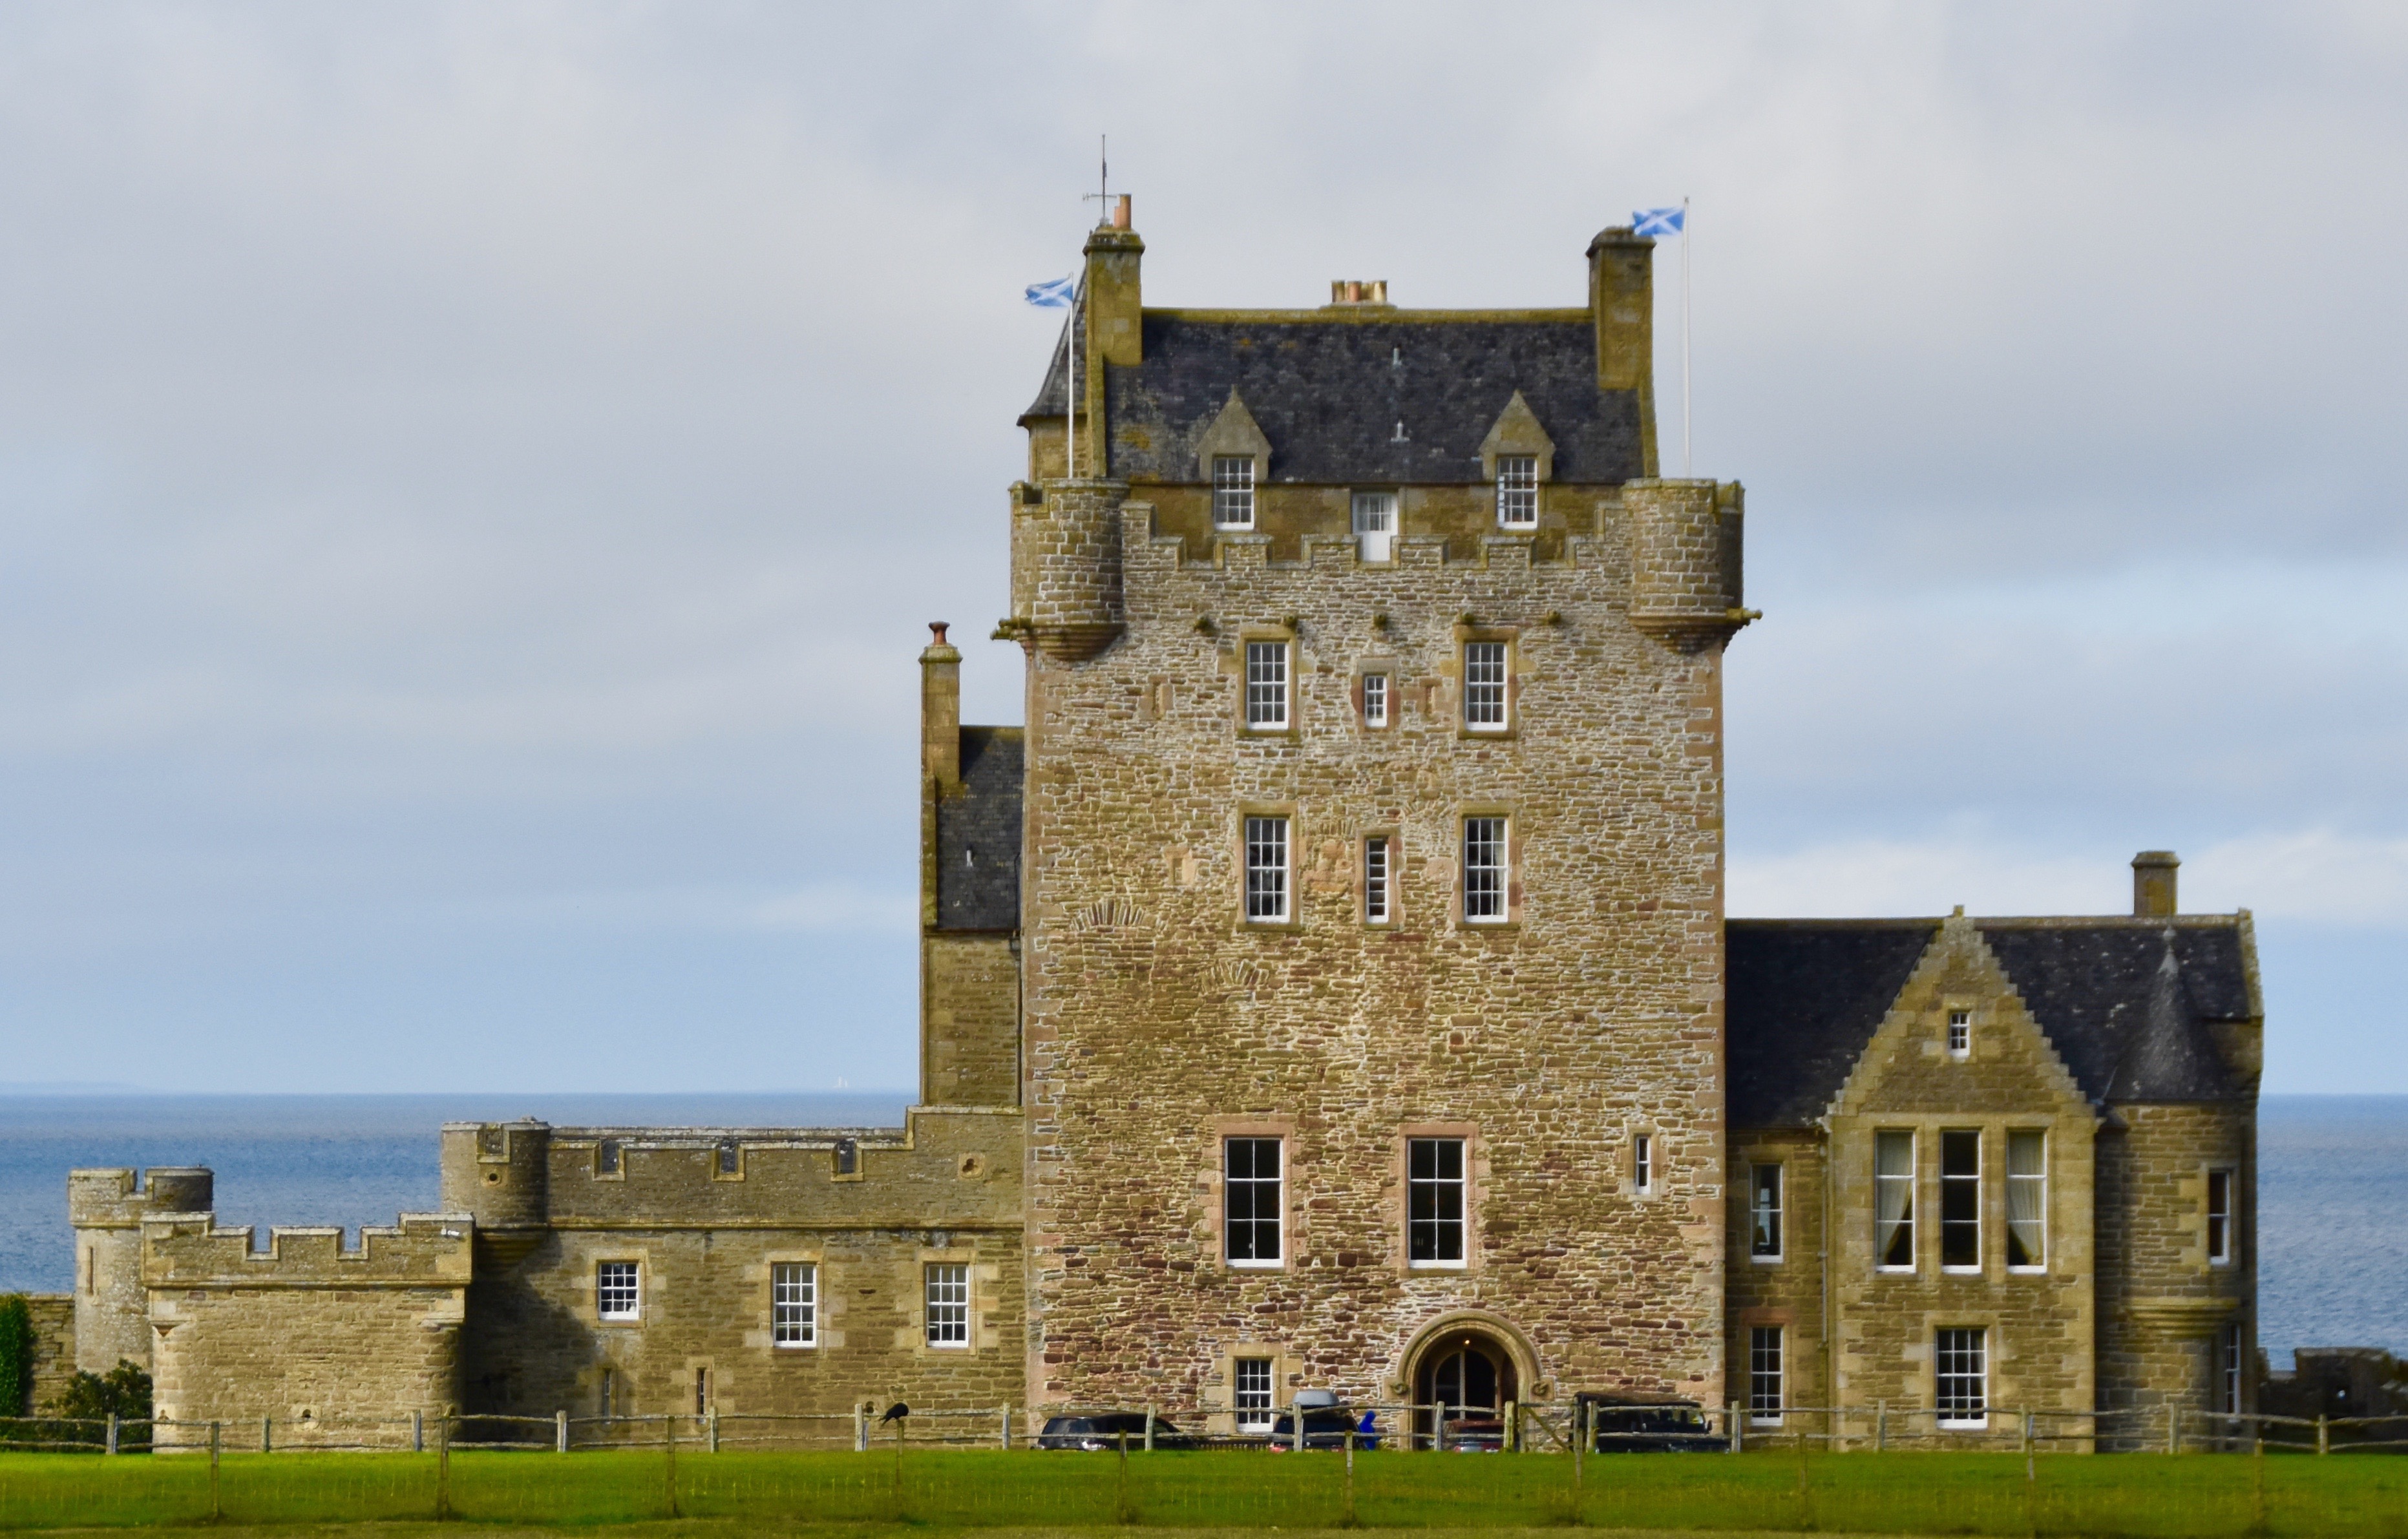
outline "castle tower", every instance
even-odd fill
[[[77,1370],[105,1375],[122,1360],[148,1370],[151,1367],[153,1339],[142,1271],[142,1225],[146,1218],[165,1215],[208,1217],[213,1207],[213,1173],[204,1167],[151,1167],[141,1178],[130,1168],[80,1169],[70,1172],[68,1198],[76,1257],[74,1360]]]
[[[1384,283],[1336,284],[1330,306],[1288,312],[1144,308],[1139,239],[1122,209],[1089,240],[1083,300],[1068,331],[1079,357],[1076,477],[1066,475],[1070,406],[1060,356],[1029,413],[1030,476],[1012,491],[1012,611],[1001,629],[1027,652],[1022,893],[1024,1091],[1029,1113],[1029,1395],[1036,1404],[1134,1403],[1183,1389],[1247,1426],[1302,1388],[1478,1407],[1620,1387],[1723,1397],[1721,648],[1741,624],[1739,487],[1655,477],[1648,240],[1612,229],[1592,243],[1588,306],[1556,310],[1425,312],[1389,305]]]

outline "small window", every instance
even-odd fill
[[[1947,1034],[1947,1051],[1953,1059],[1963,1060],[1969,1058],[1971,1039],[1971,1012],[1967,1010],[1951,1010],[1948,1015]]]
[[[2011,1270],[2043,1271],[2047,1257],[2047,1208],[2046,1134],[2041,1131],[2018,1130],[2008,1133],[2008,1263]]]
[[[1415,1138],[1408,1141],[1409,1171],[1409,1262],[1412,1267],[1458,1268],[1466,1263],[1466,1203],[1465,1140],[1458,1138]]]
[[[772,1268],[772,1344],[779,1348],[803,1348],[816,1346],[816,1266],[810,1263],[775,1263]]]
[[[1509,918],[1508,892],[1509,830],[1507,818],[1484,816],[1464,819],[1463,917],[1469,923],[1501,923]]]
[[[1254,521],[1254,461],[1249,456],[1214,456],[1212,463],[1213,519],[1217,529],[1251,529]]]
[[[1781,1423],[1784,1405],[1784,1332],[1781,1326],[1756,1326],[1750,1329],[1749,1358],[1749,1407],[1751,1423],[1761,1426],[1777,1426]]]
[[[616,1371],[607,1368],[602,1370],[599,1376],[597,1399],[599,1415],[607,1420],[620,1413],[622,1399],[620,1377]]]
[[[1234,1361],[1234,1406],[1236,1413],[1236,1429],[1240,1434],[1268,1432],[1272,1429],[1274,1418],[1273,1361],[1267,1358],[1240,1358]]]
[[[734,1139],[721,1140],[716,1148],[715,1176],[724,1178],[739,1177],[742,1174],[742,1157],[740,1145]]]
[[[2243,1414],[2243,1332],[2240,1323],[2229,1323],[2223,1328],[2220,1344],[2218,1398],[2220,1410],[2224,1415],[2236,1416]]]
[[[1369,563],[1383,563],[1391,560],[1398,528],[1398,494],[1393,492],[1357,492],[1351,494],[1352,530],[1357,541],[1359,559]]]
[[[596,1145],[595,1170],[598,1176],[615,1176],[622,1174],[623,1147],[617,1139],[603,1139]]]
[[[964,1263],[933,1263],[925,1267],[925,1330],[927,1346],[937,1348],[966,1348],[969,1344],[969,1291],[968,1266]]]
[[[1364,919],[1367,923],[1384,924],[1390,919],[1390,839],[1383,835],[1366,836],[1364,843]]]
[[[1466,727],[1474,732],[1503,732],[1508,725],[1507,694],[1507,645],[1501,642],[1467,642],[1464,656],[1464,706]]]
[[[1271,1267],[1282,1263],[1283,1176],[1282,1141],[1275,1137],[1232,1137],[1225,1141],[1225,1204],[1226,1260],[1232,1267]]]
[[[605,1320],[634,1320],[640,1318],[639,1263],[633,1261],[602,1261],[597,1266],[596,1290],[598,1318]]]
[[[1942,1263],[1945,1272],[1978,1272],[1981,1267],[1981,1185],[1980,1133],[1972,1130],[1948,1130],[1942,1133]]]
[[[695,1416],[699,1417],[707,1415],[710,1408],[710,1369],[707,1366],[699,1366],[695,1369]]]
[[[1246,728],[1255,732],[1285,731],[1291,725],[1289,645],[1285,641],[1246,642]]]
[[[1781,1260],[1783,1253],[1783,1167],[1776,1163],[1751,1166],[1750,1236],[1750,1255],[1754,1261],[1770,1261]]]
[[[1876,1133],[1875,1251],[1880,1271],[1912,1272],[1915,1265],[1914,1197],[1914,1140],[1912,1133],[1885,1132]]]
[[[1937,1331],[1935,1345],[1935,1405],[1942,1429],[1980,1429],[1986,1426],[1986,1331],[1981,1328],[1944,1328]]]
[[[1652,1134],[1642,1133],[1633,1136],[1632,1178],[1635,1191],[1641,1194],[1653,1192],[1656,1172]]]
[[[2229,1169],[2214,1169],[2207,1174],[2206,1241],[2208,1261],[2214,1266],[2230,1265],[2234,1256],[2233,1172]]]
[[[842,1176],[851,1176],[858,1173],[858,1145],[856,1139],[843,1138],[836,1141],[834,1147],[834,1161],[836,1174]]]
[[[1535,456],[1498,455],[1497,459],[1497,507],[1499,526],[1509,528],[1533,528],[1538,520],[1538,463]]]
[[[1285,922],[1289,917],[1289,819],[1275,817],[1249,817],[1244,819],[1245,869],[1245,916],[1249,922]]]
[[[1363,720],[1366,728],[1383,729],[1389,725],[1389,677],[1383,673],[1364,674],[1361,681]]]

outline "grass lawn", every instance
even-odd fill
[[[1342,1455],[1218,1452],[1096,1455],[883,1449],[873,1452],[683,1452],[671,1466],[657,1451],[461,1452],[450,1459],[449,1513],[494,1535],[614,1525],[612,1539],[650,1532],[729,1535],[810,1526],[815,1534],[1083,1529],[1134,1522],[1160,1530],[1326,1530],[1359,1525],[1486,1531],[1559,1527],[1570,1522],[1632,1531],[1819,1532],[1902,1534],[2367,1535],[2408,1539],[2408,1460],[2372,1456],[2053,1456],[2027,1465],[2016,1454],[1603,1456],[1586,1461],[1584,1488],[1576,1493],[1567,1456],[1358,1454],[1350,1484]],[[289,1539],[309,1525],[376,1523],[375,1535],[460,1531],[430,1522],[443,1498],[434,1454],[226,1454],[219,1473],[216,1504],[226,1526],[270,1526]],[[208,1522],[212,1512],[209,1465],[204,1457],[0,1454],[0,1528],[51,1529]]]

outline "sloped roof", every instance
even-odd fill
[[[2210,1021],[2248,1019],[2252,1005],[2239,918],[2187,915],[2179,919],[2104,918],[1978,920],[1976,929],[2086,1095],[2095,1103],[2246,1100],[2252,1090],[2225,1062],[2205,1027]],[[1837,1092],[1940,925],[1937,919],[1731,920],[1727,925],[1728,1121],[1734,1129],[1810,1125]]]
[[[1197,481],[1197,444],[1235,389],[1271,443],[1268,480],[1325,484],[1483,482],[1480,446],[1518,389],[1555,446],[1555,481],[1616,485],[1644,474],[1638,393],[1598,388],[1594,324],[1586,311],[1456,312],[1378,311],[1214,312],[1146,311],[1142,322],[1142,363],[1106,368],[1111,475],[1134,481]],[[1026,417],[1061,416],[1066,396],[1063,355],[1057,347],[1042,390]]]
[[[1020,867],[1025,746],[1023,728],[974,727],[960,728],[962,793],[939,798],[936,810],[937,929],[943,931],[1008,931],[1019,928]]]

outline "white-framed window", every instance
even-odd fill
[[[2211,1265],[2222,1266],[2231,1264],[2235,1252],[2234,1172],[2227,1167],[2207,1172],[2206,1236],[2207,1258]]]
[[[1756,1261],[1777,1261],[1783,1258],[1783,1166],[1777,1163],[1757,1163],[1750,1166],[1750,1257]]]
[[[1389,696],[1389,676],[1384,673],[1367,673],[1361,680],[1363,720],[1367,728],[1381,729],[1388,726],[1390,718]]]
[[[1909,1132],[1878,1132],[1875,1138],[1875,1251],[1877,1267],[1882,1271],[1911,1272],[1915,1269],[1914,1206],[1914,1135]]]
[[[1222,529],[1251,529],[1254,521],[1254,462],[1251,456],[1214,456],[1212,462],[1212,503],[1214,525]]]
[[[1950,1057],[1961,1061],[1970,1057],[1971,1014],[1970,1010],[1956,1009],[1948,1012],[1946,1047]]]
[[[1464,713],[1467,729],[1476,732],[1501,732],[1507,729],[1507,643],[1491,641],[1466,642],[1464,649]]]
[[[1533,528],[1538,520],[1538,462],[1535,456],[1499,455],[1496,459],[1497,479],[1497,508],[1499,526],[1507,528]]]
[[[1634,1191],[1642,1194],[1652,1193],[1656,1173],[1653,1135],[1646,1132],[1633,1135],[1631,1174]]]
[[[2218,1409],[2225,1415],[2237,1416],[2243,1413],[2243,1328],[2238,1323],[2228,1323],[2221,1332],[2219,1357]]]
[[[1509,919],[1509,819],[1498,816],[1466,817],[1463,823],[1463,918],[1469,923],[1501,923]]]
[[[1748,1371],[1750,1421],[1757,1426],[1780,1425],[1784,1404],[1784,1329],[1777,1326],[1755,1326],[1750,1329]]]
[[[596,1277],[597,1318],[604,1320],[634,1320],[640,1318],[640,1264],[631,1261],[607,1261],[597,1263]]]
[[[1246,672],[1245,723],[1248,731],[1284,731],[1290,726],[1290,645],[1285,641],[1250,641],[1245,644]]]
[[[1983,1328],[1940,1328],[1936,1333],[1934,1357],[1935,1370],[1935,1403],[1939,1426],[1943,1429],[1979,1429],[1986,1426],[1986,1331]]]
[[[816,1265],[805,1262],[780,1262],[772,1265],[772,1346],[781,1348],[803,1348],[816,1346],[817,1297]]]
[[[1982,1262],[1982,1196],[1981,1135],[1977,1130],[1946,1130],[1942,1133],[1941,1241],[1942,1271],[1960,1273],[1979,1272]]]
[[[1398,528],[1398,494],[1393,492],[1354,492],[1351,498],[1352,527],[1358,543],[1359,559],[1366,562],[1385,562],[1391,559]]]
[[[1282,816],[1250,816],[1244,819],[1245,916],[1250,922],[1284,922],[1290,916],[1289,849],[1289,819]]]
[[[1367,923],[1381,924],[1388,922],[1391,913],[1391,839],[1384,835],[1369,835],[1363,840],[1363,869],[1364,919]]]
[[[967,1263],[928,1263],[924,1269],[925,1304],[924,1308],[926,1345],[933,1348],[967,1348],[969,1344],[969,1269]]]
[[[1226,1138],[1224,1189],[1226,1259],[1232,1267],[1272,1267],[1283,1261],[1283,1142],[1279,1137],[1247,1136]]]
[[[1272,1429],[1275,1417],[1273,1360],[1267,1358],[1238,1358],[1233,1362],[1233,1402],[1236,1414],[1236,1431],[1241,1434],[1268,1432]]]
[[[2007,1176],[2008,1265],[2011,1271],[2042,1271],[2046,1267],[2048,1195],[2045,1132],[2036,1130],[2011,1130],[2007,1135],[2008,1164]]]
[[[1408,1139],[1409,1183],[1409,1265],[1418,1268],[1460,1268],[1466,1264],[1467,1198],[1465,1139],[1449,1136]]]

